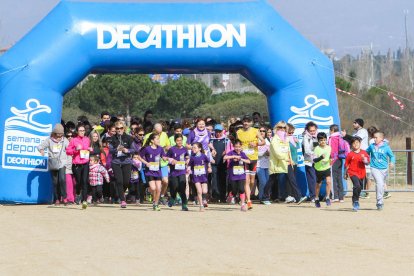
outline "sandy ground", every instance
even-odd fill
[[[0,232],[0,275],[20,275],[24,274],[61,275],[85,273],[111,275],[123,273],[131,275],[153,274],[179,274],[226,275],[230,274],[255,275],[297,274],[320,275],[337,274],[341,275],[364,274],[389,275],[394,272],[403,275],[414,275],[414,193],[393,193],[391,198],[386,200],[384,211],[376,211],[374,199],[362,200],[362,210],[357,213],[351,212],[350,197],[343,203],[338,203],[328,208],[315,209],[310,203],[296,205],[274,204],[270,206],[255,205],[252,211],[242,214],[237,206],[211,205],[205,213],[200,213],[196,207],[190,206],[190,212],[182,212],[178,206],[171,209],[167,207],[160,212],[153,212],[149,205],[137,207],[129,205],[127,209],[121,209],[116,205],[103,205],[82,210],[77,206],[64,207],[44,206],[0,206],[0,220],[2,226]]]

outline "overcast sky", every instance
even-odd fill
[[[333,48],[339,57],[350,52],[355,55],[359,53],[363,47],[369,47],[372,43],[374,52],[380,51],[385,53],[389,47],[394,50],[405,46],[404,11],[408,11],[407,21],[409,45],[414,47],[414,0],[274,0],[275,4],[280,14],[300,32],[320,48]],[[57,4],[60,0],[0,0],[0,48],[8,47],[20,39]]]

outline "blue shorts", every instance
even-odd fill
[[[169,166],[163,166],[165,167],[161,167],[162,178],[170,176],[169,175]]]

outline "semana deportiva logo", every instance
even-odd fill
[[[312,121],[318,125],[318,131],[329,133],[329,126],[333,124],[333,116],[328,116],[324,117],[317,115],[317,109],[323,106],[329,106],[329,101],[325,99],[318,99],[318,97],[312,94],[310,94],[305,97],[304,102],[305,105],[301,107],[291,106],[290,110],[296,114],[289,118],[288,122],[295,126],[295,132],[294,134],[298,139],[301,144],[303,139],[303,134],[305,126],[309,121]],[[303,157],[301,147],[298,151],[298,156],[299,162],[298,166],[304,166],[303,161]]]
[[[39,100],[35,99],[29,99],[26,103],[26,109],[19,109],[15,107],[11,107],[10,110],[14,115],[5,120],[5,128],[3,147],[3,160],[2,167],[4,168],[20,170],[28,170],[47,171],[47,158],[40,155],[36,147],[49,135],[52,130],[52,124],[42,124],[36,121],[34,117],[40,113],[51,113],[51,109],[49,106],[40,104]]]
[[[200,24],[178,25],[169,24],[157,25],[118,25],[114,26],[101,24],[96,26],[97,36],[97,49],[103,50],[116,48],[119,49],[128,49],[132,48],[141,49],[145,49],[150,47],[159,48],[217,48],[224,47],[231,48],[237,43],[239,47],[246,47],[246,24],[240,24],[236,26],[232,24],[212,24],[205,26]]]

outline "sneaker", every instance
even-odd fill
[[[153,200],[152,196],[150,193],[147,197],[147,201],[150,202],[154,201]]]
[[[362,199],[369,199],[370,197],[369,198],[369,193],[367,192],[361,192],[360,197]]]
[[[286,205],[287,204],[295,202],[295,200],[292,196],[288,196],[285,200]]]
[[[126,202],[124,201],[122,201],[121,204],[121,208],[126,208],[127,206]]]
[[[305,195],[303,198],[302,196],[298,202],[298,206],[299,205],[307,200],[307,198]]]
[[[60,205],[60,201],[58,200],[57,199],[54,203],[55,206],[59,206]]]
[[[316,203],[314,202],[316,201],[314,197],[311,201],[311,203]]]
[[[175,205],[175,201],[172,197],[168,202],[168,207],[170,207],[170,208]]]
[[[385,199],[392,197],[390,196],[392,195],[388,192],[384,192],[383,197]]]
[[[330,202],[335,203],[339,202],[339,199],[336,198],[334,199]]]
[[[208,205],[207,200],[203,200],[203,205],[205,208],[209,206]]]
[[[78,206],[80,204],[81,200],[80,195],[76,195],[75,200],[75,202]]]
[[[247,210],[246,204],[242,204],[241,209],[242,212],[246,212]]]
[[[176,205],[181,205],[182,204],[182,200],[180,196],[178,195],[180,194],[177,194],[176,199]]]
[[[358,202],[354,202],[353,205],[353,211],[356,212],[357,212],[359,208],[358,207]]]
[[[377,210],[380,211],[384,210],[383,209],[383,204],[377,204],[376,207],[377,205]]]
[[[253,202],[249,201],[247,203],[248,210],[254,209],[253,208],[252,203]]]
[[[92,196],[89,195],[87,198],[87,203],[90,204],[92,203]]]
[[[320,201],[319,200],[315,200],[315,206],[316,208],[320,208],[321,206]]]
[[[235,198],[233,197],[231,197],[230,204],[234,205],[235,203]]]
[[[326,198],[326,206],[331,206],[331,200],[328,198]]]
[[[227,203],[231,203],[232,201],[232,199],[234,199],[231,193],[229,193],[229,195],[227,197],[226,201]]]
[[[260,202],[263,204],[266,205],[271,205],[272,204],[269,200],[265,200]]]
[[[182,207],[182,211],[189,211],[188,207],[186,206],[188,205],[183,205]]]
[[[204,211],[204,206],[200,206],[199,209],[200,212],[204,212],[205,210]]]
[[[82,204],[82,209],[86,209],[88,206],[88,205],[87,201],[83,201]]]
[[[159,206],[160,205],[155,205],[154,210],[155,211],[160,211],[161,210]]]
[[[163,205],[167,205],[167,201],[165,197],[161,197],[159,201],[159,203]]]

